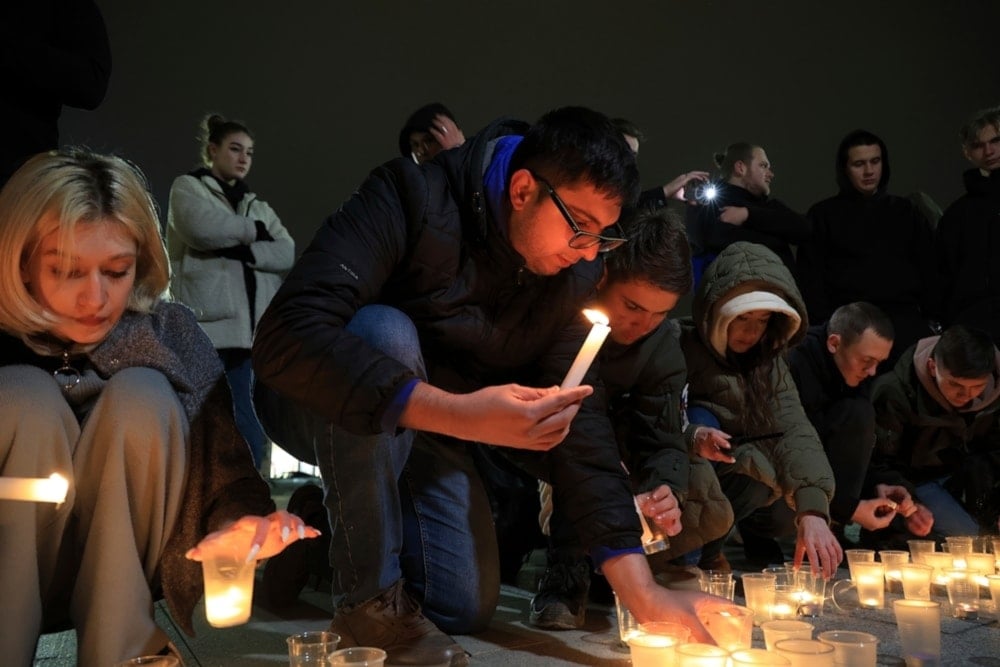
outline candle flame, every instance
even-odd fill
[[[603,312],[592,309],[584,309],[583,312],[584,316],[587,317],[590,322],[594,324],[600,324],[605,326],[609,326],[609,319]]]
[[[51,489],[53,492],[53,497],[52,502],[60,503],[64,502],[68,491],[68,486],[69,484],[66,478],[57,473],[53,473],[49,478],[51,485]]]

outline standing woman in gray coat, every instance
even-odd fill
[[[175,179],[170,191],[168,216],[167,243],[173,274],[171,289],[174,297],[191,308],[221,357],[232,389],[238,426],[251,447],[256,465],[260,467],[265,459],[266,437],[254,413],[250,394],[251,376],[250,351],[254,327],[294,261],[294,242],[272,208],[248,188],[245,179],[253,163],[254,137],[246,125],[211,114],[202,123],[201,148],[202,167]]]

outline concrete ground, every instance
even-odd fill
[[[478,635],[455,637],[472,656],[472,665],[492,666],[595,665],[630,665],[628,651],[619,645],[613,606],[590,604],[584,629],[576,631],[549,632],[532,628],[526,621],[533,582],[541,572],[541,555],[538,551],[522,570],[519,580],[524,588],[504,585],[494,618],[488,630]],[[201,605],[195,612],[197,636],[192,639],[180,632],[161,605],[157,610],[158,620],[181,651],[188,667],[211,667],[235,665],[253,667],[287,665],[286,637],[294,633],[327,628],[332,613],[329,593],[307,586],[297,604],[280,611],[269,609],[257,595],[251,620],[243,626],[216,630],[207,625]],[[1000,666],[1000,622],[989,601],[977,621],[951,619],[947,597],[935,596],[942,604],[941,642],[944,666]],[[899,596],[887,595],[887,608],[876,610],[857,610],[840,614],[828,603],[824,616],[812,620],[817,632],[834,629],[866,631],[879,637],[879,665],[902,665],[899,638],[889,600]],[[75,665],[75,634],[71,631],[45,636],[40,643],[35,665],[43,667],[70,667]],[[735,571],[753,571],[742,559],[741,547],[731,546],[726,551]],[[764,648],[761,631],[754,629],[754,646]],[[841,570],[838,578],[847,578],[847,570]]]

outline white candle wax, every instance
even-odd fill
[[[215,627],[227,627],[243,623],[249,618],[251,607],[250,596],[253,594],[244,587],[237,585],[233,585],[220,591],[210,594],[206,594],[205,602],[206,606],[206,614],[209,624]]]
[[[607,317],[601,312],[594,310],[584,310],[584,314],[593,322],[593,326],[569,370],[560,388],[565,389],[573,388],[579,385],[604,342],[610,331]]]
[[[0,499],[10,500],[61,503],[65,501],[68,488],[68,480],[56,473],[47,478],[24,478],[0,477]]]

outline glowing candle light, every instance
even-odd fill
[[[587,309],[583,311],[585,316],[592,322],[593,326],[569,370],[562,384],[560,389],[570,389],[579,385],[604,342],[610,332],[609,321],[606,315],[599,311]]]
[[[9,500],[59,503],[64,502],[68,491],[68,481],[56,472],[48,478],[22,478],[0,477],[0,499]]]
[[[246,622],[251,614],[256,560],[246,561],[245,551],[231,549],[210,555],[202,561],[204,582],[206,616],[209,624],[215,627],[228,627]]]

